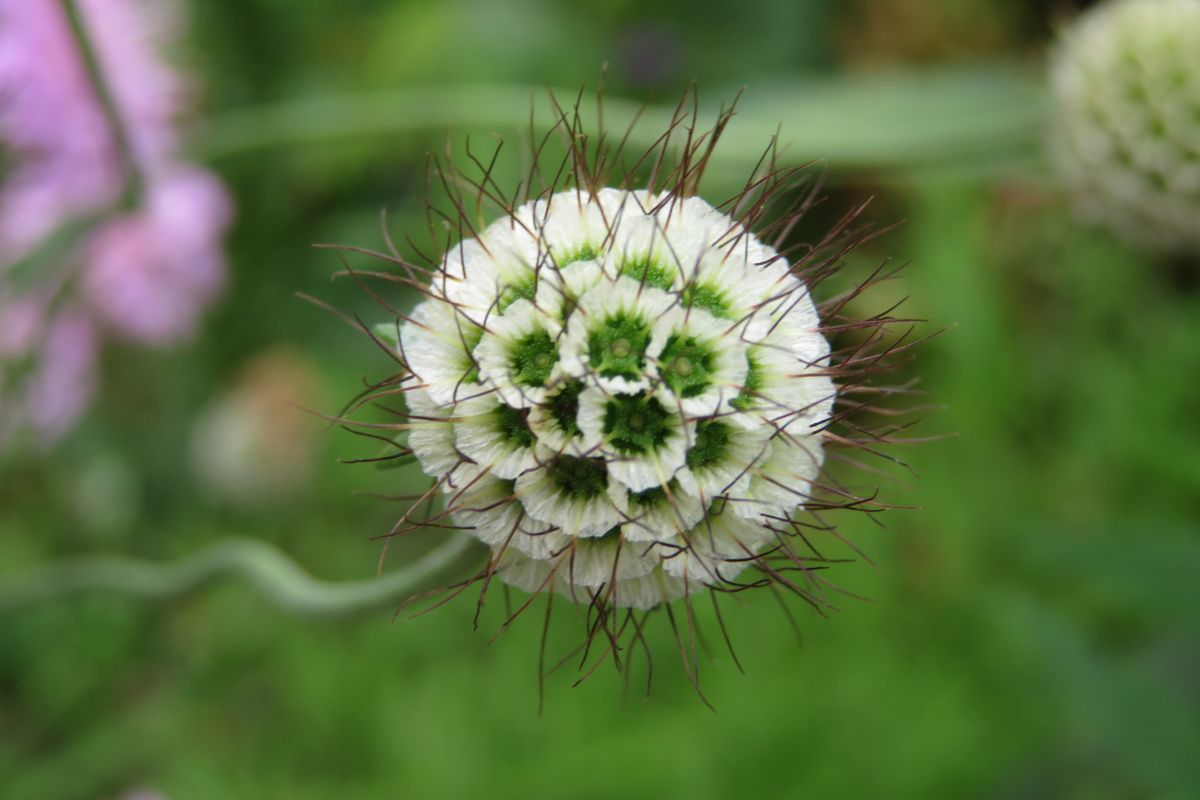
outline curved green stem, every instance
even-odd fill
[[[335,616],[382,607],[400,600],[450,564],[467,549],[472,539],[459,533],[406,568],[371,579],[336,583],[313,578],[277,549],[259,540],[231,539],[219,542],[206,550],[172,563],[150,563],[130,558],[106,556],[86,557],[54,564],[14,582],[0,586],[0,614],[79,593],[101,591],[156,599],[180,595],[226,574],[240,577],[276,606],[293,613],[316,616]]]

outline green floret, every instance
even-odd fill
[[[483,329],[472,324],[461,323],[461,343],[465,349],[461,366],[463,371],[463,381],[467,383],[478,383],[480,379],[478,365],[470,355],[482,339]]]
[[[556,258],[556,263],[559,268],[563,268],[575,262],[593,260],[599,258],[599,252],[591,243],[585,243],[577,249],[573,251],[569,251]]]
[[[588,334],[588,356],[593,369],[602,377],[619,377],[634,380],[640,377],[644,366],[645,352],[651,338],[650,324],[638,315],[621,312],[604,320]]]
[[[618,269],[619,274],[630,277],[644,285],[666,290],[672,287],[674,280],[672,271],[656,262],[655,262],[649,254],[624,261]]]
[[[571,499],[590,500],[603,494],[607,488],[607,469],[602,459],[561,456],[548,466],[549,476],[559,491]]]
[[[741,389],[736,397],[731,402],[731,406],[740,411],[746,411],[757,406],[759,400],[756,394],[763,384],[763,373],[760,361],[754,350],[748,350],[746,355],[748,370]]]
[[[686,307],[696,307],[704,309],[719,318],[731,318],[731,309],[722,289],[712,284],[706,283],[691,283],[681,291],[681,302]]]
[[[534,387],[544,385],[550,376],[553,367],[559,357],[554,339],[544,330],[537,330],[527,335],[515,344],[510,352],[510,365],[514,380],[517,384]]]
[[[646,509],[655,507],[668,502],[668,488],[673,495],[678,491],[678,481],[672,479],[665,488],[661,486],[654,487],[640,492],[628,492],[628,499],[631,509]]]
[[[581,381],[570,381],[563,384],[560,389],[546,400],[551,416],[562,431],[572,438],[578,436],[581,432],[577,422],[579,406],[579,396],[584,387]]]
[[[716,359],[711,350],[694,337],[673,334],[667,341],[659,360],[661,377],[678,397],[689,398],[699,395],[712,384],[712,373]]]
[[[697,425],[695,442],[686,455],[686,465],[692,469],[701,469],[720,462],[724,459],[727,452],[732,429],[729,425],[714,419],[701,420]]]
[[[535,443],[535,437],[528,425],[528,410],[515,408],[501,403],[493,413],[493,418],[497,432],[503,439],[515,448],[529,448]]]
[[[635,395],[616,395],[606,403],[603,430],[612,446],[622,453],[640,455],[659,448],[674,432],[670,422],[670,412],[654,397],[641,393]]]
[[[501,293],[497,303],[497,309],[501,314],[516,301],[522,299],[533,301],[536,294],[536,277],[533,272],[529,272],[526,276],[508,285]]]

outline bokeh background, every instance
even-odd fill
[[[170,561],[235,535],[271,542],[322,579],[369,577],[398,506],[361,494],[412,492],[420,476],[338,461],[375,453],[371,445],[294,407],[332,412],[389,363],[367,340],[295,292],[371,318],[381,313],[352,281],[330,279],[341,263],[314,241],[381,247],[380,209],[397,239],[423,236],[424,155],[468,134],[519,136],[531,90],[593,88],[604,62],[611,97],[669,107],[693,78],[706,108],[748,89],[705,190],[716,200],[733,192],[778,122],[791,161],[819,159],[828,201],[811,217],[812,232],[869,196],[872,223],[903,223],[848,259],[847,275],[861,277],[887,257],[910,264],[878,301],[908,297],[903,311],[948,331],[923,347],[911,372],[935,406],[917,435],[955,435],[896,452],[920,475],[885,485],[887,499],[916,508],[888,513],[881,528],[861,515],[843,514],[844,531],[876,562],[840,565],[838,578],[870,601],[846,599],[829,619],[795,607],[796,632],[770,593],[756,593],[726,615],[745,676],[714,639],[700,666],[710,712],[680,672],[668,626],[652,627],[656,678],[649,698],[605,667],[575,689],[573,666],[549,678],[541,715],[536,668],[541,616],[527,618],[489,646],[501,608],[472,631],[473,598],[408,621],[384,609],[332,621],[287,614],[235,579],[158,603],[111,594],[69,596],[0,615],[0,796],[7,798],[220,798],[541,797],[1184,798],[1200,796],[1200,262],[1145,254],[1074,220],[1039,155],[1043,57],[1057,25],[1084,4],[969,0],[749,0],[701,10],[692,2],[505,0],[205,0],[191,3],[186,39],[169,54],[203,90],[187,125],[186,152],[225,180],[237,209],[226,243],[229,281],[192,340],[163,349],[106,343],[98,393],[78,427],[52,447],[10,446],[0,461],[0,580],[15,580],[61,558],[100,552]],[[445,534],[435,531],[394,545],[386,569],[413,560]],[[553,632],[569,638],[579,622],[559,613]],[[467,574],[469,557],[441,577]]]

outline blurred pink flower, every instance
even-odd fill
[[[0,359],[12,360],[24,357],[33,349],[45,312],[45,301],[41,298],[31,295],[6,301],[0,295]]]
[[[164,344],[187,337],[193,332],[200,314],[221,288],[224,278],[224,262],[219,238],[230,216],[229,200],[221,185],[209,173],[193,168],[184,168],[164,176],[148,188],[144,208],[106,223],[94,233],[87,245],[82,286],[87,303],[107,325],[127,338],[151,344]]]
[[[117,141],[95,92],[62,0],[0,0],[0,136],[19,158],[0,195],[0,262],[14,262],[67,218],[104,207],[119,198],[123,178]],[[75,0],[92,48],[140,169],[151,174],[167,160],[175,142],[171,119],[182,107],[183,86],[176,74],[158,59],[157,46],[170,40],[179,20],[173,4],[146,0]]]
[[[221,240],[231,216],[229,197],[215,175],[179,160],[173,118],[186,106],[189,84],[161,58],[160,48],[174,40],[182,27],[178,4],[169,0],[73,0],[77,16],[105,91],[100,93],[63,0],[0,0],[0,137],[14,162],[0,187],[0,367],[17,366],[23,381],[0,372],[0,437],[18,421],[51,440],[66,431],[86,407],[95,384],[95,365],[101,332],[108,330],[143,344],[168,344],[189,336],[223,284],[225,268]],[[5,273],[64,223],[94,213],[101,215],[67,259],[72,270],[22,276],[25,288],[5,287]],[[128,180],[125,157],[138,174],[141,191],[137,207],[117,209]],[[107,112],[101,94],[107,94],[112,106]]]
[[[53,443],[71,428],[86,408],[94,391],[99,343],[92,320],[79,308],[60,310],[44,322],[44,310],[25,304],[2,315],[6,325],[0,325],[0,357],[15,362],[30,360],[32,372],[17,385],[6,385],[0,374],[0,443],[4,443],[18,428],[26,428],[36,435],[43,444]]]
[[[72,427],[89,402],[94,390],[98,342],[92,322],[80,311],[74,309],[58,313],[48,326],[36,370],[25,387],[25,405],[29,427],[47,441],[56,440]]]

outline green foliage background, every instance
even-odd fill
[[[1200,796],[1200,380],[1200,263],[1150,257],[1072,222],[1036,154],[1037,99],[997,81],[989,60],[1024,87],[1036,74],[1050,25],[1036,4],[750,0],[702,11],[692,3],[383,0],[206,0],[194,4],[192,32],[181,58],[208,86],[193,143],[231,185],[240,211],[229,242],[232,282],[195,343],[165,353],[109,348],[102,396],[76,435],[52,452],[11,455],[0,472],[0,578],[12,578],[59,557],[101,551],[170,560],[232,534],[273,541],[319,577],[367,577],[396,508],[355,491],[411,492],[417,475],[337,464],[371,447],[336,429],[313,425],[320,469],[310,491],[290,502],[235,508],[201,492],[187,458],[192,421],[255,354],[281,344],[305,355],[320,379],[310,404],[330,413],[388,362],[339,321],[292,297],[305,291],[352,313],[379,314],[352,281],[330,282],[339,261],[312,241],[379,246],[379,208],[389,209],[393,232],[422,235],[423,154],[443,148],[449,128],[422,106],[385,108],[393,126],[353,136],[365,103],[337,99],[376,91],[379,104],[413,87],[592,85],[604,61],[612,96],[669,105],[693,77],[711,103],[747,84],[745,141],[784,120],[783,140],[797,136],[796,160],[827,157],[828,208],[814,215],[813,229],[870,195],[872,221],[905,223],[851,259],[857,277],[888,256],[912,263],[886,290],[944,334],[923,348],[913,372],[938,406],[917,432],[957,434],[901,453],[921,476],[888,489],[889,500],[921,509],[888,513],[885,529],[852,514],[843,529],[876,563],[839,566],[838,578],[871,601],[844,600],[830,620],[796,608],[801,644],[770,593],[756,593],[726,615],[746,676],[713,639],[701,675],[715,714],[698,700],[679,669],[669,629],[660,618],[649,634],[658,654],[652,695],[643,698],[641,663],[627,692],[608,666],[575,689],[573,666],[549,678],[545,710],[538,716],[537,655],[540,618],[529,617],[488,646],[503,611],[497,602],[474,632],[470,598],[410,622],[383,611],[332,622],[291,617],[234,582],[158,605],[104,594],[65,599],[0,617],[0,798],[113,798],[141,786],[172,798],[568,797],[1183,798]],[[720,164],[709,189],[720,198],[753,163],[736,152]],[[285,144],[251,108],[293,108]],[[486,136],[490,111],[467,107],[453,133]],[[394,546],[388,564],[397,565],[431,547],[439,532]],[[579,623],[560,612],[552,631],[564,643]],[[313,140],[304,125],[341,132]],[[907,108],[944,108],[942,118]]]

